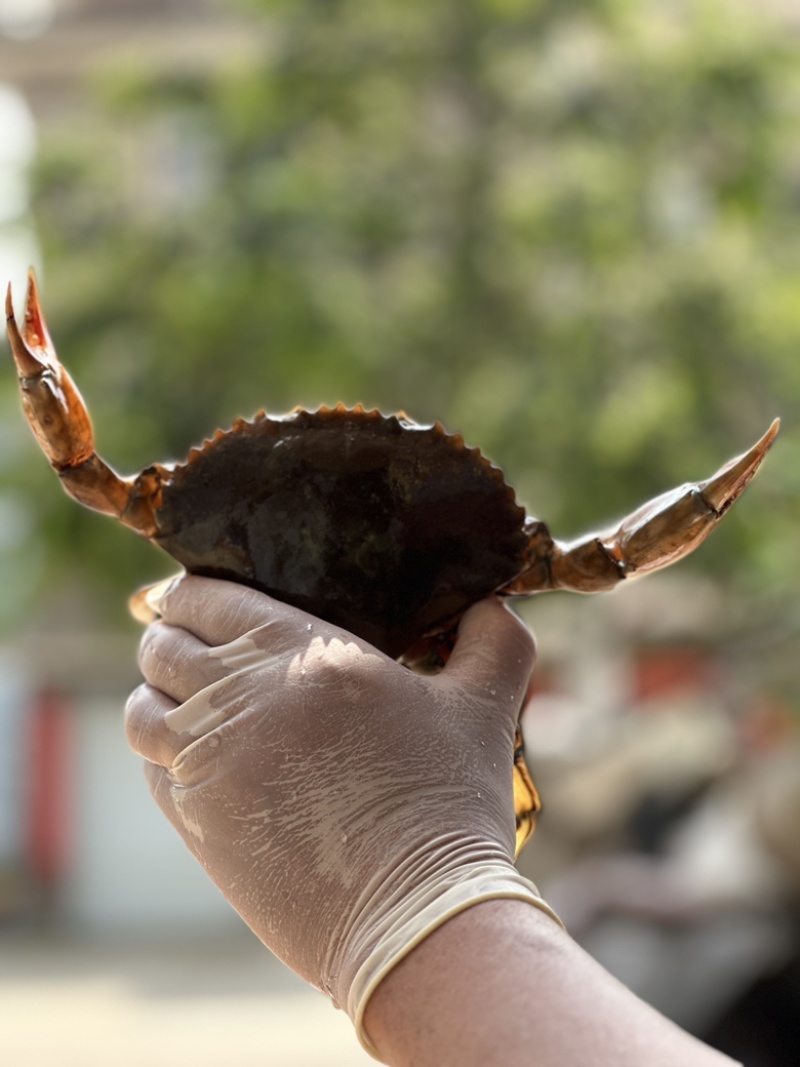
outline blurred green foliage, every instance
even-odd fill
[[[90,404],[101,454],[125,474],[173,457],[241,414],[344,400],[406,411],[421,422],[439,418],[502,465],[530,511],[547,519],[557,536],[571,536],[623,513],[678,482],[705,477],[783,415],[784,431],[758,483],[691,565],[789,602],[798,569],[800,359],[800,68],[797,44],[779,23],[735,0],[652,3],[618,0],[250,0],[254,36],[263,42],[257,62],[196,73],[147,67],[111,72],[96,95],[96,111],[42,146],[34,208],[45,255],[44,300],[52,334]],[[10,448],[3,480],[34,508],[29,590],[68,572],[104,588],[116,604],[134,584],[170,570],[151,547],[65,500],[33,444]],[[6,419],[16,418],[7,374],[0,399]]]

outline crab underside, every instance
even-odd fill
[[[341,406],[274,417],[261,412],[250,422],[241,419],[191,452],[183,464],[151,466],[132,478],[121,478],[96,454],[88,411],[49,339],[31,274],[22,332],[16,325],[9,288],[6,305],[9,338],[17,366],[24,409],[36,437],[69,494],[85,506],[113,515],[164,549],[191,572],[243,582],[353,632],[394,658],[418,661],[439,652],[466,608],[492,591],[519,596],[559,588],[591,593],[612,588],[621,580],[655,571],[683,557],[701,544],[756,473],[778,431],[778,419],[747,453],[729,462],[707,481],[681,486],[642,506],[614,528],[565,545],[553,539],[543,521],[527,518],[499,469],[440,425],[422,427],[406,417]],[[523,760],[519,734],[514,779],[518,851],[532,831],[539,800]]]

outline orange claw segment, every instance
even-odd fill
[[[780,423],[776,418],[767,432],[748,452],[728,462],[710,478],[700,483],[686,485],[671,491],[645,505],[623,521],[618,530],[602,538],[602,546],[622,568],[624,577],[638,577],[665,567],[683,558],[704,542],[724,515],[741,495],[760,467],[778,432]]]
[[[30,271],[23,329],[19,330],[15,319],[10,285],[6,297],[7,333],[18,373],[22,404],[30,426],[48,460],[58,473],[66,491],[85,506],[114,516],[148,536],[152,536],[154,525],[150,496],[139,483],[120,478],[95,452],[92,426],[86,407],[74,382],[59,360],[49,335],[41,309],[35,277]]]
[[[49,337],[39,303],[36,284],[32,272],[29,277],[23,332],[18,331],[9,290],[6,307],[8,336],[17,367],[23,407],[32,430],[53,467],[59,471],[82,464],[94,454],[92,426],[85,405],[69,375],[61,365]]]
[[[570,544],[561,544],[551,539],[544,524],[531,525],[530,566],[504,592],[516,595],[561,588],[578,592],[593,593],[612,588],[621,580],[646,575],[680,560],[702,544],[754,477],[776,437],[780,423],[776,418],[767,432],[749,451],[727,463],[709,479],[699,483],[683,485],[650,501],[625,518],[617,528],[590,535]]]

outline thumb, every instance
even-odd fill
[[[438,677],[484,695],[490,690],[517,717],[532,674],[536,655],[533,635],[499,597],[492,596],[471,607],[464,615],[459,626],[455,648],[445,668]]]

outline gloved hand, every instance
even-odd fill
[[[259,938],[294,970],[349,1011],[366,1046],[374,1051],[360,1025],[369,994],[398,961],[447,918],[481,900],[499,897],[523,898],[549,912],[535,890],[513,868],[515,826],[512,797],[512,761],[515,726],[533,666],[535,646],[527,630],[495,597],[478,604],[463,617],[454,654],[438,676],[418,676],[350,634],[246,587],[211,579],[184,577],[170,587],[157,606],[163,619],[148,626],[141,644],[140,665],[147,682],[132,694],[126,711],[129,742],[147,761],[147,777],[156,800],[210,876]]]

